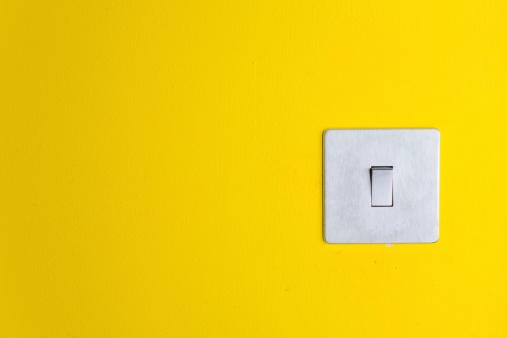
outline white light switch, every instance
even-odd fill
[[[393,166],[371,166],[371,207],[393,207]]]
[[[429,243],[437,241],[439,236],[439,193],[440,171],[440,132],[434,129],[332,129],[326,131],[324,137],[324,216],[325,240],[329,243]],[[375,166],[390,166],[383,170]]]

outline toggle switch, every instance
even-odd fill
[[[393,166],[371,166],[371,207],[393,207]]]

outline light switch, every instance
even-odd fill
[[[432,243],[439,239],[439,193],[440,171],[440,132],[435,129],[330,129],[324,133],[324,225],[326,242],[343,244],[366,243]]]
[[[393,207],[393,166],[371,166],[371,207]]]

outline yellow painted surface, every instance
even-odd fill
[[[507,337],[506,205],[507,183],[507,2],[490,1],[192,1],[0,1],[0,337],[412,337]],[[322,132],[329,128],[438,128],[441,133],[440,241],[429,245],[328,245],[322,238]]]

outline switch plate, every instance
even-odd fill
[[[329,243],[425,243],[436,242],[439,237],[439,187],[440,165],[440,132],[436,129],[337,129],[326,131],[324,135],[324,220],[325,240]],[[392,202],[392,207],[373,207],[372,184],[373,178],[370,172],[376,166],[392,166]]]

